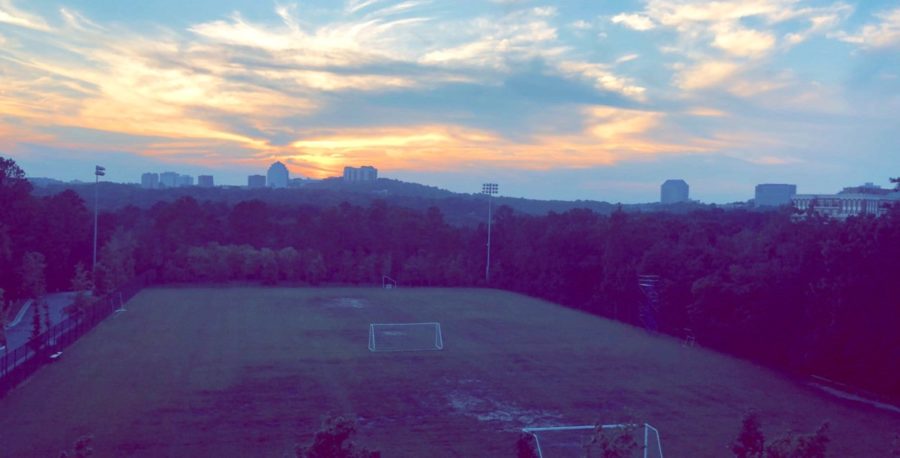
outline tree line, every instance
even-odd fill
[[[641,306],[646,300],[638,284],[638,275],[659,275],[658,330],[681,338],[689,328],[699,344],[801,374],[814,374],[894,397],[900,397],[900,311],[896,305],[900,289],[900,208],[880,218],[868,216],[839,221],[790,211],[756,212],[703,209],[685,214],[612,212],[609,216],[580,208],[541,216],[522,214],[502,205],[493,215],[491,284],[484,283],[486,226],[452,225],[436,206],[420,212],[379,199],[366,206],[345,203],[324,207],[302,204],[271,204],[256,199],[234,203],[201,201],[185,196],[144,209],[131,206],[100,214],[100,260],[92,279],[98,290],[113,290],[139,272],[152,271],[165,282],[212,282],[245,281],[318,285],[323,283],[376,284],[387,274],[406,286],[488,286],[520,292],[634,325],[641,325]],[[38,253],[44,258],[47,291],[69,288],[79,263],[90,269],[91,215],[82,199],[70,191],[40,198],[32,196],[24,174],[12,161],[4,159],[0,188],[0,284],[8,300],[28,296],[25,278]]]

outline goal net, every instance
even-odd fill
[[[440,323],[434,322],[426,322],[422,323],[376,323],[370,324],[369,333],[369,350],[375,352],[443,350],[443,342]]]
[[[543,458],[581,458],[585,456],[607,456],[604,452],[613,456],[628,458],[663,458],[663,454],[658,430],[649,424],[617,424],[539,427],[522,428],[522,431],[534,437],[534,443],[538,457]]]

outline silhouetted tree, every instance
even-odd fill
[[[597,425],[593,433],[584,446],[584,454],[585,458],[590,458],[594,457],[603,458],[635,458],[640,447],[635,434],[637,430],[637,426],[629,426],[605,429],[601,425]]]
[[[268,248],[264,248],[258,252],[260,276],[262,283],[268,285],[273,285],[277,283],[279,279],[279,264],[275,252]]]
[[[117,289],[131,280],[135,275],[135,259],[134,255],[136,243],[132,234],[120,228],[110,238],[100,251],[94,282],[95,286],[100,293],[108,293]]]
[[[751,412],[744,417],[740,434],[731,445],[731,449],[737,458],[824,458],[829,440],[827,436],[829,426],[827,422],[821,425],[815,433],[804,435],[789,433],[767,444],[760,427],[760,423],[756,413]]]
[[[16,164],[14,160],[5,158],[0,155],[0,223],[8,223],[14,220],[15,214],[21,203],[29,199],[32,188],[31,184],[26,180],[24,171]]]
[[[298,278],[298,271],[300,267],[300,256],[297,250],[292,247],[285,247],[276,253],[278,268],[281,278],[288,281],[296,281]]]
[[[36,249],[45,255],[47,267],[46,273],[48,290],[58,290],[67,288],[74,272],[74,266],[78,263],[89,263],[91,224],[91,216],[82,199],[74,191],[66,190],[58,194],[41,199],[38,217],[39,223],[35,224]]]
[[[731,445],[731,450],[737,458],[763,458],[765,451],[765,437],[761,430],[758,416],[754,411],[745,415],[742,421],[742,426],[740,434]]]
[[[539,456],[536,447],[535,439],[533,435],[521,432],[516,442],[516,458],[538,458]]]
[[[75,442],[71,451],[61,451],[59,457],[62,458],[86,458],[94,455],[94,451],[92,446],[93,444],[93,436],[89,435],[85,435],[78,438]]]
[[[296,457],[301,458],[380,458],[380,452],[372,451],[357,445],[350,440],[356,432],[356,423],[341,416],[335,417],[328,417],[323,420],[321,428],[315,435],[310,445],[296,447]]]
[[[240,244],[248,244],[256,248],[260,248],[266,245],[266,240],[270,238],[271,230],[269,220],[271,212],[267,204],[259,200],[251,200],[236,204],[231,211],[229,218],[230,239],[233,243]]]
[[[789,433],[767,445],[766,450],[767,458],[825,458],[827,445],[830,440],[827,436],[827,432],[829,428],[828,423],[824,423],[815,433],[806,435],[796,435]]]

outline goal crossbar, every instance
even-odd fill
[[[368,346],[370,351],[375,352],[408,351],[422,351],[443,350],[443,340],[440,322],[417,322],[415,323],[371,323],[369,327],[369,341]],[[434,335],[433,348],[378,348],[376,344],[376,327],[412,327],[414,326],[429,326],[435,329]]]
[[[656,445],[659,452],[658,457],[662,458],[663,456],[659,432],[656,428],[649,424],[625,423],[621,424],[583,425],[561,426],[537,427],[528,427],[522,428],[522,432],[529,434],[534,438],[537,451],[539,458],[553,458],[551,457],[544,457],[541,447],[538,433],[544,432],[565,431],[584,431],[595,430],[599,427],[605,430],[632,428],[642,428],[644,433],[643,452],[642,454],[643,458],[650,458],[648,445],[650,440],[649,433],[653,430],[656,440]]]

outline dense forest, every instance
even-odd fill
[[[256,199],[233,203],[184,196],[143,208],[131,206],[100,213],[100,255],[94,278],[97,290],[112,290],[140,272],[154,271],[161,282],[210,282],[253,281],[267,284],[378,283],[388,274],[405,286],[487,286],[517,291],[632,324],[641,324],[640,308],[645,299],[638,285],[638,275],[658,275],[660,299],[656,319],[660,331],[681,338],[688,327],[699,344],[800,374],[815,374],[900,399],[900,256],[900,207],[881,218],[864,217],[838,221],[784,210],[768,213],[704,209],[685,214],[615,211],[606,216],[584,208],[543,215],[523,214],[503,205],[493,213],[491,283],[485,284],[486,225],[451,225],[438,207],[420,210],[377,199],[364,206],[345,202],[327,206],[286,202],[275,204]],[[47,290],[69,290],[78,263],[91,268],[92,215],[83,199],[71,189],[38,198],[14,161],[0,158],[0,285],[9,301],[26,297],[24,260],[43,254]]]

